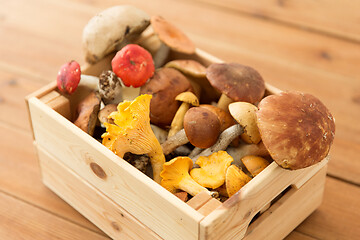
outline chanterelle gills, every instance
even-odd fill
[[[159,183],[161,182],[160,172],[162,171],[165,158],[161,147],[150,126],[150,121],[149,114],[151,95],[145,95],[141,95],[131,102],[132,101],[124,101],[117,106],[117,111],[110,114],[109,118],[113,119],[115,124],[105,123],[106,131],[102,136],[103,140],[102,143],[121,158],[126,152],[130,152],[134,154],[148,154],[152,167],[154,180]]]

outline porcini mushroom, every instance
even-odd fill
[[[229,104],[229,110],[231,114],[234,118],[244,129],[244,133],[241,134],[241,138],[246,142],[249,143],[258,144],[261,140],[261,138],[257,124],[257,120],[256,111],[258,110],[256,106],[247,102],[236,102]]]
[[[185,114],[191,106],[199,106],[199,102],[197,97],[191,92],[183,92],[176,96],[175,100],[182,102],[175,115],[171,123],[171,127],[168,134],[169,137],[173,136],[174,134],[183,128],[183,123]]]
[[[135,154],[147,154],[150,158],[151,165],[153,170],[153,175],[154,181],[160,183],[161,179],[160,174],[163,168],[163,164],[165,163],[165,157],[162,151],[161,146],[151,129],[150,125],[149,110],[151,95],[141,95],[131,102],[129,101],[125,101],[119,104],[116,112],[111,113],[109,117],[112,118],[115,124],[104,123],[107,132],[102,135],[103,141],[102,143],[120,157],[122,157],[127,151]]]
[[[227,169],[233,161],[232,157],[224,151],[220,151],[214,153],[207,157],[203,156],[199,157],[196,163],[201,168],[194,168],[190,171],[190,175],[196,182],[205,187],[214,189],[219,187],[224,184],[226,171]]]
[[[119,49],[125,40],[131,41],[132,39],[137,37],[150,23],[150,16],[143,11],[133,6],[127,5],[119,5],[107,9],[94,16],[86,25],[83,30],[82,42],[84,54],[87,62],[94,63],[98,61],[108,54]]]
[[[260,101],[264,95],[265,91],[265,84],[263,79],[259,73],[253,68],[236,63],[212,63],[207,69],[206,75],[211,85],[222,93],[222,94],[218,102],[218,107],[227,110],[229,103],[236,101],[242,101],[251,103],[255,103]]]
[[[148,79],[153,76],[155,69],[152,57],[150,53],[140,46],[135,44],[128,44],[119,51],[116,54],[111,63],[114,73],[120,78],[122,82],[125,86],[129,87],[131,86],[135,88],[140,87],[145,84]]]
[[[74,124],[84,131],[90,135],[93,135],[97,120],[98,113],[100,108],[101,99],[98,92],[94,91],[95,92],[92,92],[86,97],[78,104],[76,112],[77,112],[77,117],[75,121],[74,120]]]
[[[270,164],[267,160],[259,156],[251,155],[247,155],[241,159],[242,162],[253,177],[254,177],[260,173],[263,170]]]
[[[193,196],[203,191],[207,192],[210,196],[210,191],[196,182],[189,174],[189,172],[192,168],[193,164],[191,159],[187,157],[176,157],[168,162],[164,163],[164,167],[161,173],[161,185],[166,189],[172,193],[174,193],[178,190],[182,190],[188,193]]]
[[[334,118],[324,104],[317,98],[309,94],[293,91],[283,92],[276,95],[271,95],[266,97],[260,102],[257,114],[258,125],[262,138],[263,143],[276,163],[284,168],[293,170],[308,167],[320,161],[326,157],[329,151],[334,138],[335,126]]]
[[[121,81],[120,80],[113,71],[109,70],[105,70],[100,74],[98,82],[98,87],[101,98],[105,105],[110,104],[117,104],[121,102],[123,100],[122,91]]]
[[[186,77],[176,70],[171,68],[161,68],[155,72],[154,76],[144,85],[140,89],[140,94],[148,94],[153,95],[150,105],[150,117],[151,123],[161,127],[165,127],[170,125],[180,105],[175,99],[178,94],[188,91],[193,91],[190,82],[186,78]]]
[[[226,182],[225,184],[228,196],[230,197],[234,195],[237,192],[247,183],[252,179],[247,175],[240,169],[235,165],[232,165],[228,167],[226,173]]]
[[[269,152],[268,151],[265,147],[263,143],[264,142],[261,142],[257,144],[240,144],[239,146],[235,147],[229,147],[225,150],[234,158],[234,164],[242,165],[241,159],[246,156],[249,155],[253,155],[265,157],[265,156],[269,156]]]

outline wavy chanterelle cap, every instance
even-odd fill
[[[117,111],[110,114],[109,116],[114,122],[114,124],[104,123],[107,132],[102,135],[104,145],[111,150],[117,155],[121,157],[127,152],[130,152],[134,154],[148,154],[153,168],[153,177],[156,182],[161,183],[160,173],[162,170],[165,159],[161,146],[153,132],[150,126],[150,120],[149,116],[151,95],[141,95],[131,102],[129,101],[124,101],[117,106]]]
[[[265,98],[260,102],[257,114],[258,125],[263,142],[272,157],[281,167],[294,170],[307,167],[319,162],[327,156],[334,138],[335,128],[335,120],[329,111],[320,100],[309,94],[293,91],[289,92],[283,92],[277,95],[271,95]]]

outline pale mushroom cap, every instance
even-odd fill
[[[232,166],[229,166],[226,172],[226,189],[229,197],[233,196],[236,192],[237,192],[247,183],[252,179],[248,176],[240,169],[235,165],[230,165]]]
[[[199,101],[195,94],[191,92],[183,92],[176,96],[175,100],[187,103],[193,106],[199,106]]]
[[[173,60],[169,62],[164,66],[167,67],[171,67],[176,69],[182,72],[183,73],[191,76],[200,78],[201,77],[206,77],[206,67],[204,66],[200,63],[194,60],[186,59],[180,59],[176,60]]]
[[[258,125],[262,138],[264,144],[273,159],[283,168],[296,169],[308,167],[324,159],[327,155],[333,142],[335,130],[335,124],[334,119],[330,112],[320,100],[309,94],[292,91],[293,92],[283,92],[277,95],[271,95],[263,99],[259,105],[259,110],[257,113]]]
[[[261,100],[264,95],[265,91],[265,84],[263,79],[259,73],[253,68],[236,63],[212,63],[207,69],[206,75],[208,79],[212,86],[221,92],[234,101],[242,101],[251,103],[255,103]]]
[[[241,136],[241,137],[244,141],[248,143],[252,143],[256,144],[260,142],[261,138],[259,130],[257,124],[257,118],[256,113],[258,109],[255,105],[245,102],[234,102],[229,105],[229,110],[234,119],[244,128],[244,132]]]
[[[115,51],[117,46],[121,44],[124,40],[126,38],[132,35],[140,34],[150,23],[150,16],[143,11],[133,6],[127,5],[119,5],[104,10],[89,20],[83,31],[82,42],[84,52],[86,60],[91,63],[96,62],[109,53]]]
[[[184,53],[189,54],[193,54],[195,51],[195,46],[191,40],[180,30],[163,18],[164,17],[158,16],[152,16],[150,20],[152,26],[154,30],[158,35],[159,39],[165,44],[175,51]]]

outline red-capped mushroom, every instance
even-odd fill
[[[112,61],[112,68],[114,73],[121,79],[125,86],[130,87],[139,87],[145,84],[149,78],[153,76],[155,69],[152,57],[150,53],[146,50],[138,45],[134,44],[128,44],[119,51],[118,51]]]
[[[74,93],[77,88],[81,78],[81,73],[80,64],[73,60],[69,62],[68,62],[61,66],[57,76],[57,86],[60,91],[60,92],[70,94]]]

